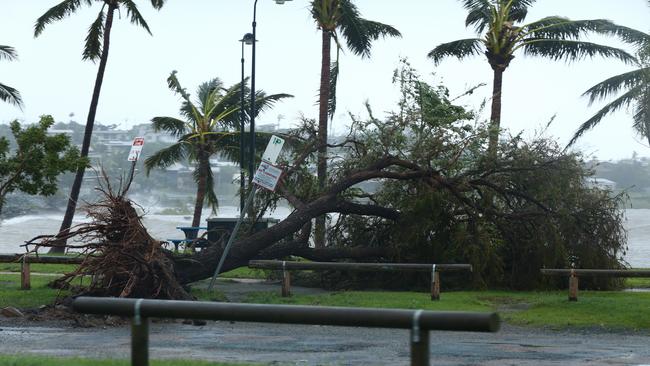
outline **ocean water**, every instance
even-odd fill
[[[0,221],[0,253],[17,253],[24,252],[25,248],[20,246],[27,241],[39,235],[48,234],[54,234],[58,231],[62,218],[61,212],[41,215],[27,215]],[[636,267],[650,268],[650,209],[627,209],[626,214],[626,221],[625,225],[628,232],[628,250],[625,259],[631,266]],[[162,240],[173,238],[181,238],[183,234],[175,226],[189,226],[191,222],[191,216],[185,215],[162,215],[149,213],[144,216],[144,225],[153,237]],[[239,213],[238,207],[228,206],[221,206],[216,217],[237,217]],[[290,213],[290,209],[285,207],[280,207],[275,211],[269,217],[281,219],[285,217]],[[203,220],[215,216],[207,209],[203,214]],[[78,224],[87,219],[79,215],[72,224]],[[157,212],[156,208],[144,208],[148,212]]]

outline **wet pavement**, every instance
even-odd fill
[[[206,326],[200,327],[178,323],[154,323],[151,327],[150,354],[152,358],[165,359],[181,358],[233,362],[251,362],[264,364],[297,365],[409,365],[409,332],[400,330],[230,322],[209,322]],[[626,332],[605,333],[601,331],[559,331],[506,326],[499,333],[431,332],[431,364],[436,365],[639,365],[650,364],[650,334]],[[128,358],[130,350],[129,326],[101,328],[37,327],[32,326],[4,327],[0,318],[0,353],[58,356],[75,356],[109,358]]]

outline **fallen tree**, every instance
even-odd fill
[[[619,199],[585,184],[590,173],[583,165],[579,155],[565,152],[549,139],[538,138],[528,142],[517,136],[503,141],[497,160],[486,159],[487,126],[472,121],[473,114],[451,103],[445,88],[426,85],[406,66],[397,76],[402,94],[398,110],[384,120],[376,119],[368,105],[368,119],[362,120],[352,116],[351,132],[345,140],[328,146],[332,153],[328,183],[322,190],[309,168],[315,164],[319,147],[314,120],[306,120],[286,137],[291,148],[279,160],[285,173],[275,192],[264,191],[257,195],[255,212],[260,216],[284,199],[294,209],[284,220],[262,231],[244,234],[237,238],[222,267],[222,272],[246,265],[250,259],[281,259],[292,255],[319,261],[333,260],[469,263],[474,267],[473,284],[528,288],[545,285],[538,272],[541,267],[566,267],[572,265],[597,268],[615,268],[623,266],[621,255],[626,248]],[[146,232],[125,191],[115,194],[109,189],[102,189],[105,199],[86,208],[93,222],[76,227],[69,235],[82,237],[85,243],[80,246],[88,257],[88,263],[65,279],[68,283],[80,275],[95,276],[91,285],[78,291],[111,296],[188,298],[182,286],[212,276],[223,253],[223,245],[216,243],[192,255],[176,254],[166,249]],[[312,219],[324,215],[335,219],[329,231],[331,246],[317,249],[309,246]],[[31,240],[29,245],[50,246],[54,236]],[[378,185],[374,190],[359,188],[370,181]]]

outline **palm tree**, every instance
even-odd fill
[[[623,40],[636,45],[638,60],[637,69],[607,79],[595,85],[585,92],[582,96],[589,96],[589,106],[597,101],[604,100],[615,95],[619,96],[604,106],[593,116],[581,125],[569,142],[568,146],[573,144],[588,130],[596,126],[608,115],[624,107],[633,106],[633,128],[650,143],[650,34],[629,29]]]
[[[370,57],[372,41],[388,36],[401,37],[400,32],[391,26],[362,18],[356,5],[350,0],[311,0],[311,14],[321,32],[322,42],[320,89],[319,93],[318,146],[317,168],[318,184],[321,190],[325,188],[327,173],[327,151],[328,117],[332,118],[336,107],[335,89],[339,71],[338,57],[341,46],[339,36],[342,35],[349,49],[356,55],[363,57]],[[324,246],[325,217],[317,218],[315,239],[317,247]],[[333,38],[336,46],[337,56],[335,62],[331,63],[331,44]]]
[[[22,108],[23,103],[19,92],[15,89],[7,85],[0,83],[0,100],[4,101]],[[0,60],[6,59],[7,60],[17,60],[17,54],[14,48],[10,46],[4,45],[0,45]]]
[[[444,57],[451,56],[461,59],[483,53],[486,57],[493,71],[493,88],[488,145],[488,158],[495,160],[496,156],[501,117],[501,104],[503,73],[520,49],[525,55],[545,57],[555,61],[561,60],[573,61],[597,55],[616,58],[628,63],[634,62],[634,57],[621,49],[579,40],[586,34],[592,33],[615,35],[624,29],[607,20],[572,20],[557,16],[546,17],[526,24],[516,25],[525,21],[529,7],[537,0],[461,0],[468,13],[465,26],[473,26],[478,34],[484,33],[482,38],[472,38],[459,40],[439,45],[429,52],[428,56],[438,65]]]
[[[196,165],[193,175],[197,185],[197,191],[192,226],[199,226],[203,207],[205,200],[215,210],[219,204],[214,189],[214,180],[209,160],[211,156],[220,153],[230,160],[238,160],[239,140],[241,83],[239,83],[227,88],[216,78],[202,84],[197,89],[197,101],[192,101],[189,94],[181,85],[176,75],[174,70],[167,80],[169,88],[183,99],[180,111],[185,120],[172,117],[153,117],[152,122],[155,131],[166,131],[179,139],[176,143],[155,153],[144,161],[147,175],[154,167],[165,168],[177,162],[188,160]],[[263,91],[256,91],[256,115],[284,98],[293,96],[286,94],[266,95]],[[250,94],[250,89],[245,88],[245,94]],[[245,104],[244,110],[249,111]]]
[[[151,32],[148,25],[142,16],[133,0],[94,0],[102,5],[97,17],[90,26],[85,41],[82,59],[94,62],[99,60],[99,64],[85,128],[81,151],[81,157],[87,157],[90,145],[95,118],[102,84],[109,53],[110,39],[115,12],[125,9],[130,22],[143,28],[151,35]],[[37,19],[34,30],[35,37],[39,36],[44,30],[47,25],[65,18],[79,10],[84,4],[89,6],[93,5],[93,0],[63,0],[57,5],[51,8]],[[58,235],[63,236],[68,232],[73,219],[84,173],[86,168],[82,166],[77,170],[64,216]],[[152,6],[159,11],[164,4],[165,0],[150,0]],[[61,240],[61,246],[52,248],[51,252],[64,252],[65,241]]]

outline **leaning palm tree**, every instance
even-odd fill
[[[444,57],[451,56],[461,59],[474,55],[484,54],[493,71],[493,88],[488,145],[488,157],[492,160],[496,159],[497,148],[501,118],[501,104],[503,73],[515,56],[516,52],[521,50],[525,55],[545,57],[555,61],[561,60],[572,61],[595,56],[613,57],[628,63],[634,62],[634,57],[623,50],[580,40],[585,34],[593,33],[615,35],[625,29],[607,20],[572,20],[557,16],[551,16],[525,24],[519,24],[525,21],[528,10],[537,0],[461,0],[468,13],[466,20],[466,26],[473,26],[478,34],[484,33],[482,38],[472,38],[459,40],[439,45],[429,52],[428,56],[438,65]]]
[[[148,25],[142,16],[133,0],[64,0],[57,5],[51,8],[38,18],[35,25],[34,34],[36,38],[42,33],[47,25],[65,18],[79,10],[84,4],[90,6],[95,2],[101,3],[101,8],[97,17],[90,26],[85,41],[82,59],[94,62],[99,60],[99,64],[87,118],[81,152],[81,157],[87,157],[90,145],[97,108],[109,52],[111,31],[115,13],[125,9],[130,22],[143,28],[151,35],[151,32]],[[68,232],[73,218],[85,170],[83,166],[77,170],[62,223],[59,232],[62,237]],[[152,6],[159,11],[164,4],[165,0],[150,0]],[[61,247],[53,247],[52,252],[64,252],[65,241],[61,240]]]
[[[16,89],[2,83],[0,83],[0,100],[12,104],[21,108],[23,104],[20,94]],[[10,46],[4,45],[0,45],[0,60],[6,59],[7,60],[17,60],[17,54],[14,48]]]
[[[356,55],[363,57],[370,57],[372,41],[388,36],[401,37],[400,32],[391,26],[362,18],[356,5],[350,0],[312,0],[310,10],[313,18],[321,32],[322,40],[321,71],[319,97],[318,142],[317,172],[319,189],[323,189],[326,185],[327,169],[327,149],[328,119],[333,117],[336,106],[335,92],[339,69],[339,52],[341,48],[340,37],[342,35],[349,49]],[[317,218],[315,241],[318,247],[324,246],[325,217]],[[331,63],[331,44],[333,39],[335,43],[337,55],[335,62]]]
[[[192,226],[199,226],[204,202],[208,203],[215,211],[219,203],[214,188],[214,179],[210,165],[210,157],[216,154],[221,154],[231,160],[239,159],[239,139],[241,87],[239,83],[227,88],[216,78],[200,85],[197,91],[197,100],[193,101],[180,83],[174,70],[167,80],[169,88],[181,97],[182,101],[180,112],[185,120],[172,117],[153,117],[152,122],[154,131],[165,131],[178,138],[177,142],[155,153],[145,160],[145,170],[148,175],[153,168],[165,168],[182,161],[188,161],[195,165],[193,175],[197,185],[197,189]],[[284,94],[267,95],[262,91],[256,91],[255,111],[256,115],[273,105],[278,101],[292,95]],[[250,89],[245,88],[245,94],[250,94]],[[250,109],[244,104],[244,109],[247,113]]]
[[[637,69],[606,79],[587,90],[583,95],[589,97],[589,105],[616,95],[617,97],[596,112],[596,114],[582,124],[575,133],[568,145],[572,145],[588,130],[592,129],[607,116],[624,107],[633,107],[633,128],[650,143],[650,34],[629,29],[626,33],[627,37],[623,39],[637,47],[638,65]]]

